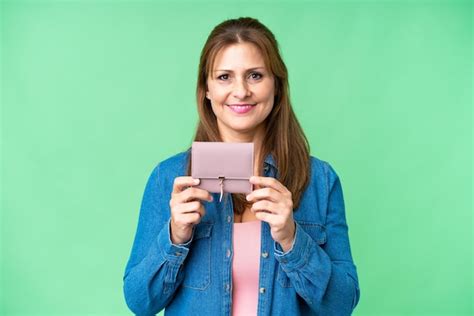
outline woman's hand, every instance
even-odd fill
[[[195,179],[189,176],[184,176],[182,177],[176,177],[174,181],[170,202],[169,202],[171,210],[171,220],[170,224],[171,232],[171,239],[174,244],[181,244],[190,240],[192,235],[193,226],[199,223],[205,214],[205,210],[200,200],[212,201],[212,196],[208,191],[191,186],[199,184],[199,179]]]
[[[280,244],[284,252],[288,251],[292,246],[295,234],[295,223],[293,219],[293,204],[291,192],[282,184],[276,179],[269,177],[260,177],[254,176],[249,179],[251,183],[260,187],[247,195],[247,200],[253,203],[251,210],[255,215],[257,219],[267,222],[271,228],[271,234],[273,239]]]

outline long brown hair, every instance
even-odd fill
[[[298,207],[301,196],[309,181],[310,161],[310,151],[307,139],[293,111],[290,100],[287,68],[280,55],[277,42],[272,32],[256,19],[245,17],[235,19],[226,20],[215,27],[210,34],[202,50],[199,64],[196,94],[199,120],[193,141],[205,141],[214,142],[222,141],[218,128],[216,117],[212,110],[210,101],[206,97],[208,75],[211,73],[216,56],[222,49],[231,45],[246,42],[254,44],[262,53],[266,66],[273,75],[275,83],[275,96],[272,110],[264,122],[265,126],[265,132],[264,139],[258,160],[260,164],[260,176],[263,176],[263,165],[267,155],[272,153],[277,167],[277,178],[292,194],[294,208]],[[234,205],[234,212],[240,214],[250,205],[243,194],[232,194]],[[187,173],[191,175],[191,158],[189,154],[188,168]]]

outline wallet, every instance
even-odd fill
[[[219,203],[221,201],[224,192],[233,193],[250,193],[253,189],[253,185],[248,181],[253,174],[254,162],[254,143],[248,143],[210,142],[193,142],[191,150],[191,177],[200,179],[199,185],[195,186],[213,193],[220,193]]]

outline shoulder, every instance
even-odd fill
[[[158,162],[154,166],[149,177],[147,186],[151,188],[164,187],[170,187],[176,177],[185,175],[187,170],[187,166],[188,150],[173,155]]]
[[[158,168],[162,171],[160,172],[171,171],[176,171],[180,170],[184,168],[184,171],[187,165],[189,154],[189,148],[188,150],[175,154],[161,161],[157,164],[157,168]]]
[[[324,184],[327,189],[331,188],[338,179],[339,181],[339,177],[333,166],[327,161],[321,159],[317,157],[310,155],[311,177],[311,182],[318,184]]]
[[[187,150],[173,155],[166,158],[160,161],[155,164],[151,173],[151,178],[159,179],[163,180],[170,179],[174,179],[175,177],[185,175],[187,170],[187,165],[189,153],[189,150]]]
[[[298,211],[295,212],[295,218],[301,222],[320,223],[326,223],[329,201],[332,193],[336,187],[338,177],[336,172],[329,162],[314,156],[310,156],[309,179],[307,186],[303,192],[300,202],[298,206]]]

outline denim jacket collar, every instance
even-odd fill
[[[270,152],[266,157],[264,163],[267,165],[269,165],[275,168],[276,170],[277,168],[277,166],[273,156]]]

